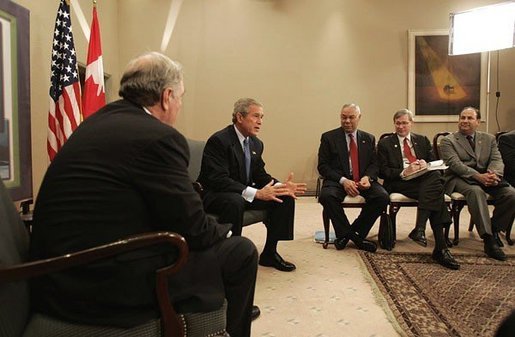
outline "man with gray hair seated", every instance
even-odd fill
[[[413,179],[405,180],[409,175],[427,167],[427,163],[434,160],[434,156],[430,142],[427,137],[410,132],[414,122],[412,112],[407,109],[401,109],[394,114],[393,118],[395,134],[378,141],[378,152],[380,176],[384,179],[384,186],[391,193],[400,193],[410,198],[418,199],[417,216],[417,224],[415,228],[408,236],[412,239],[425,242],[424,230],[425,222],[429,219],[435,240],[435,247],[432,254],[432,258],[444,267],[451,269],[459,269],[459,264],[453,257],[447,247],[442,229],[451,224],[451,218],[444,197],[443,177],[439,171],[429,171]]]
[[[358,249],[373,252],[377,251],[377,246],[375,242],[366,239],[377,218],[384,212],[389,202],[389,197],[386,191],[377,181],[378,170],[375,146],[375,137],[371,134],[358,129],[358,125],[361,118],[361,111],[359,106],[355,104],[344,104],[339,115],[340,127],[333,129],[322,134],[318,154],[318,171],[325,179],[320,193],[319,200],[332,223],[336,234],[335,249],[340,250],[345,249],[350,240],[354,243]],[[362,196],[366,202],[359,215],[351,224],[348,219],[341,204],[347,195],[351,197]]]
[[[89,117],[78,127],[53,160],[44,177],[35,206],[31,249],[32,259],[43,259],[96,246],[135,234],[158,231],[171,231],[182,235],[187,241],[190,251],[187,263],[169,282],[172,305],[180,312],[207,312],[221,308],[227,298],[227,331],[233,336],[250,336],[251,315],[257,269],[257,250],[251,241],[241,237],[230,237],[230,225],[218,223],[206,215],[200,198],[194,190],[187,172],[189,151],[186,140],[173,126],[181,108],[184,91],[182,66],[159,53],[151,52],[130,61],[121,78],[119,94],[123,99],[110,103]],[[70,321],[88,324],[134,327],[158,316],[158,305],[155,296],[155,270],[172,262],[173,253],[158,247],[143,249],[105,260],[101,262],[35,279],[32,284],[37,311]]]

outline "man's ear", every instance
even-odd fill
[[[160,100],[161,108],[166,111],[169,107],[170,103],[170,95],[173,98],[174,93],[172,88],[167,88],[162,92]]]
[[[243,118],[242,114],[239,112],[237,113],[236,114],[236,118],[237,122],[241,122]]]

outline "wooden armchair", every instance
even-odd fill
[[[41,337],[52,336],[151,336],[182,337],[187,335],[200,337],[211,336],[228,336],[225,331],[226,320],[224,307],[214,312],[189,314],[177,314],[170,302],[168,282],[168,278],[179,270],[186,262],[188,254],[188,246],[183,237],[178,234],[167,232],[143,233],[100,246],[48,259],[28,262],[29,235],[2,182],[0,182],[0,335],[4,337],[35,336]],[[85,325],[62,321],[55,318],[32,312],[29,289],[27,280],[34,277],[76,267],[120,254],[152,245],[169,245],[176,249],[178,257],[174,263],[156,271],[156,294],[159,306],[160,318],[129,329],[114,327]]]
[[[201,167],[203,152],[206,142],[197,140],[187,139],[188,144],[190,152],[190,160],[189,164],[188,171],[190,178],[193,183],[195,189],[201,196],[203,192],[203,188],[200,183],[196,181],[199,175]],[[247,226],[256,223],[261,222],[265,223],[268,218],[268,214],[266,210],[246,210],[244,213],[243,226]],[[215,215],[209,214],[211,216],[216,217]]]

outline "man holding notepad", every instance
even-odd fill
[[[427,169],[429,164],[434,158],[429,138],[410,132],[413,124],[413,113],[406,109],[401,109],[394,114],[393,118],[395,130],[395,134],[379,141],[378,146],[379,174],[384,180],[384,186],[389,193],[400,193],[410,198],[417,199],[419,203],[417,210],[417,223],[415,228],[409,235],[414,241],[427,244],[424,233],[425,221],[429,219],[435,239],[435,247],[432,255],[433,259],[446,268],[459,269],[459,264],[453,257],[447,247],[443,233],[443,228],[450,225],[451,219],[445,201],[442,175],[439,171]],[[419,172],[425,172],[418,176]]]

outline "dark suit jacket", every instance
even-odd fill
[[[201,170],[198,180],[204,187],[207,199],[209,192],[232,192],[241,194],[247,185],[243,150],[233,126],[234,125],[230,125],[212,135],[208,140],[204,149]],[[269,183],[272,179],[276,182],[276,179],[266,172],[262,155],[264,147],[263,142],[256,137],[250,137],[249,145],[251,154],[251,177],[250,186],[259,189]]]
[[[381,139],[378,144],[379,176],[384,179],[384,187],[388,190],[392,183],[402,180],[400,174],[403,170],[403,160],[401,150],[401,145],[396,134]],[[423,159],[427,162],[435,160],[431,144],[429,140],[426,136],[411,133],[411,139],[417,159]]]
[[[511,184],[509,185],[515,186],[515,130],[513,130],[504,134],[499,137],[499,142],[498,146],[502,156],[503,161],[505,166],[504,171],[504,178]]]
[[[342,176],[352,180],[353,178],[350,173],[349,160],[349,156],[345,133],[343,129],[340,127],[323,133],[321,137],[321,142],[318,154],[318,171],[324,178],[324,185],[337,185],[341,186],[339,182]],[[360,178],[367,175],[373,181],[377,180],[378,170],[376,153],[375,148],[375,137],[371,134],[357,129],[357,142],[359,158]]]
[[[226,237],[228,225],[219,225],[205,215],[201,200],[193,188],[187,172],[189,152],[185,138],[176,130],[164,124],[141,108],[125,100],[120,100],[106,106],[83,122],[75,131],[50,165],[42,183],[34,210],[34,223],[31,244],[32,259],[40,259],[88,248],[138,233],[163,230],[174,231],[185,237],[191,250],[204,250]],[[155,269],[170,260],[162,248],[143,250],[114,258],[96,264],[38,279],[32,283],[39,310],[65,319],[92,324],[136,325],[156,315],[155,282]],[[191,283],[171,290],[172,301],[181,301],[193,296],[198,304],[208,297],[211,302],[213,290]],[[222,303],[224,296],[223,285],[213,276],[213,283],[219,287],[215,302]],[[197,266],[208,279],[210,275],[205,266]]]

